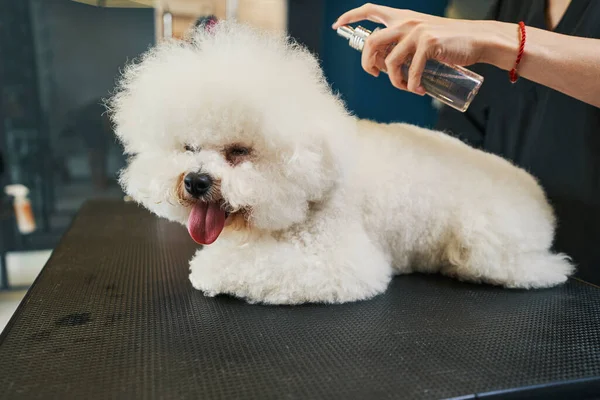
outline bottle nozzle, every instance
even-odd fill
[[[344,25],[337,29],[338,35],[349,40],[349,46],[357,50],[362,52],[366,38],[373,32],[360,26],[353,28],[347,25]]]
[[[29,193],[29,189],[23,185],[19,184],[13,184],[11,185],[7,185],[5,188],[5,193],[10,196],[12,196],[16,198],[23,198],[27,197]]]
[[[342,26],[337,29],[337,34],[342,37],[349,40],[353,37],[354,33],[354,29],[351,27],[347,25],[343,25],[345,26]]]

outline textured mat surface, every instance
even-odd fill
[[[335,306],[266,307],[249,305],[228,297],[206,298],[189,285],[187,261],[196,250],[184,228],[155,218],[133,205],[95,202],[85,206],[0,338],[0,397],[10,399],[59,398],[63,399],[138,398],[174,399],[181,398],[264,399],[278,398],[309,399],[326,398],[444,398],[600,376],[600,289],[578,281],[550,290],[531,292],[509,291],[483,286],[463,284],[439,277],[405,276],[396,278],[387,293],[367,302]]]

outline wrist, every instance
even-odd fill
[[[482,26],[483,35],[480,35],[481,57],[480,62],[493,65],[503,70],[508,71],[514,67],[515,60],[517,56],[520,42],[519,29],[517,24],[506,23],[494,21],[483,21],[484,27]]]

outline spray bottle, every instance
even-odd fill
[[[461,112],[465,112],[478,92],[483,82],[483,77],[463,67],[451,65],[434,60],[427,60],[421,79],[421,83],[427,94],[445,104]],[[349,40],[349,46],[361,52],[362,52],[366,38],[373,32],[360,26],[353,28],[346,25],[337,29],[338,35]],[[410,59],[401,66],[402,75],[406,77],[410,66]]]
[[[28,234],[34,232],[36,228],[36,225],[30,201],[28,197],[29,189],[23,185],[17,184],[5,186],[5,193],[13,197],[13,204],[17,222],[18,229],[21,234]]]

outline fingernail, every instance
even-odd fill
[[[416,90],[417,93],[421,95],[425,95],[426,93],[426,91],[424,87],[423,86],[419,86]]]

